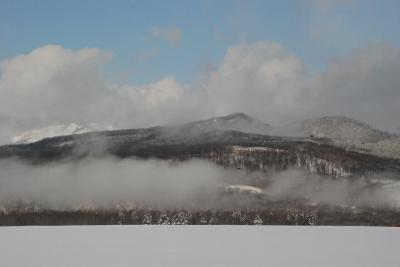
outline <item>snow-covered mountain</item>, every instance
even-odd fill
[[[265,132],[270,131],[270,126],[241,113],[222,117],[218,117],[177,126],[160,126],[148,128],[103,131],[49,138],[30,144],[0,146],[0,158],[18,157],[25,160],[37,162],[42,162],[67,158],[74,160],[93,156],[100,157],[112,155],[121,158],[131,157],[173,159],[194,158],[206,159],[233,168],[242,169],[263,170],[271,168],[283,170],[292,166],[303,169],[313,174],[335,176],[339,177],[358,176],[375,172],[400,173],[400,162],[394,159],[388,160],[389,154],[382,145],[382,152],[377,148],[365,148],[360,145],[343,145],[336,140],[332,142],[329,138],[334,138],[357,142],[357,136],[371,142],[362,144],[379,144],[387,134],[361,123],[345,118],[339,121],[345,122],[341,124],[334,120],[322,119],[323,123],[318,123],[321,119],[317,119],[314,128],[309,129],[310,133],[327,138],[313,138],[276,136],[265,134],[255,134],[251,131]],[[72,129],[79,133],[92,130],[75,126],[64,132],[44,131],[47,137],[51,133],[55,135],[70,134]],[[39,130],[35,135],[26,135],[18,141],[30,142],[44,137]],[[357,130],[354,137],[352,130]],[[316,130],[324,129],[322,133]]]
[[[393,137],[375,142],[364,143],[357,146],[358,151],[372,154],[384,157],[387,157],[400,159],[400,137]]]
[[[344,147],[348,149],[384,157],[396,158],[400,159],[400,137],[374,128],[367,124],[351,118],[340,116],[328,116],[292,122],[286,125],[274,127],[260,120],[251,117],[243,113],[236,113],[225,116],[217,117],[189,123],[175,127],[154,127],[162,130],[164,138],[168,137],[171,141],[174,137],[177,142],[191,143],[198,134],[219,131],[233,130],[245,133],[287,137],[321,137],[330,139],[338,146]],[[12,144],[23,144],[32,143],[50,137],[79,134],[113,129],[109,126],[103,126],[96,124],[90,124],[85,126],[74,123],[66,125],[58,125],[46,127],[29,131],[16,136],[12,140]]]
[[[296,121],[280,127],[275,127],[270,133],[271,135],[284,136],[322,137],[331,139],[335,144],[349,148],[360,152],[372,154],[385,157],[400,158],[400,137],[394,134],[390,134],[386,132],[376,129],[365,123],[351,118],[340,116],[326,116],[324,117]]]
[[[201,132],[207,132],[219,130],[229,130],[238,131],[246,133],[254,133],[268,135],[272,128],[273,127],[259,120],[253,118],[243,113],[235,113],[225,116],[215,117],[205,120],[198,121],[185,124],[178,128],[186,136],[182,136],[183,139],[185,137],[190,138],[190,134]],[[91,132],[109,130],[113,130],[113,126],[107,126],[96,124],[80,125],[75,123],[64,125],[55,125],[31,130],[20,134],[12,138],[11,142],[14,144],[26,144],[35,142],[47,138],[52,137],[86,133]]]
[[[271,132],[272,126],[261,121],[257,119],[251,117],[243,113],[234,113],[226,116],[216,117],[187,124],[185,126],[204,132],[219,130],[231,130],[238,131],[246,133],[251,133],[267,135]]]
[[[26,144],[35,142],[46,138],[58,136],[63,136],[67,135],[80,134],[90,132],[106,130],[113,130],[112,126],[104,126],[97,124],[89,124],[85,126],[74,123],[63,125],[55,125],[31,130],[20,134],[12,138],[11,141],[14,144]]]
[[[340,116],[326,116],[324,117],[296,121],[283,126],[274,128],[271,132],[272,135],[283,136],[304,136],[308,137],[311,136],[329,138],[340,143],[353,145],[365,143],[372,143],[381,141],[393,137],[393,135],[380,130],[376,129],[365,123],[351,118]]]

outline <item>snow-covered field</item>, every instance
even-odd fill
[[[172,266],[292,266],[322,267],[331,266],[360,266],[364,267],[373,266],[398,267],[400,263],[400,254],[397,249],[400,242],[400,229],[394,228],[360,227],[310,227],[288,226],[256,226],[252,227],[240,226],[144,226],[87,226],[45,227],[0,227],[0,266],[31,266]]]

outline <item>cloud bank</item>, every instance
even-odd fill
[[[6,143],[15,135],[22,131],[54,124],[67,124],[73,122],[83,124],[96,123],[112,125],[116,128],[145,127],[160,124],[170,124],[241,111],[272,124],[282,124],[293,120],[326,115],[345,115],[365,121],[376,127],[392,131],[400,124],[400,75],[400,48],[383,43],[371,45],[347,55],[334,59],[325,70],[318,72],[311,72],[300,58],[288,51],[278,43],[258,42],[254,43],[243,43],[229,48],[225,56],[217,67],[198,77],[193,84],[182,84],[171,75],[148,84],[137,85],[111,83],[105,77],[104,65],[113,57],[108,52],[93,48],[70,50],[53,44],[38,48],[29,53],[1,62],[0,93],[0,143]]]
[[[179,162],[152,160],[142,160],[106,158],[98,159],[88,158],[78,162],[59,163],[40,165],[32,165],[14,160],[0,160],[0,208],[32,203],[44,207],[60,209],[68,208],[113,207],[120,205],[128,208],[141,206],[159,208],[209,209],[259,207],[265,207],[265,201],[288,200],[304,200],[316,203],[353,206],[384,206],[400,207],[399,182],[393,180],[378,178],[375,185],[363,178],[343,179],[334,179],[307,174],[299,169],[295,169],[279,172],[247,172],[243,170],[227,169],[210,162],[198,160]],[[237,191],[228,193],[225,188],[228,184],[242,187],[246,185],[257,186],[261,194],[241,193]]]

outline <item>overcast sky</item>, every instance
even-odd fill
[[[138,127],[176,123],[236,112],[244,112],[272,124],[283,124],[293,120],[326,115],[345,115],[365,121],[378,128],[393,131],[400,126],[400,36],[397,32],[400,27],[400,1],[345,0],[259,1],[23,1],[0,0],[0,144],[23,131],[55,124],[92,123],[112,125],[116,128]]]

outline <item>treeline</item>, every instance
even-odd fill
[[[389,209],[382,209],[376,210],[372,209],[354,210],[350,208],[325,207],[325,209],[313,210],[290,208],[269,209],[249,211],[237,210],[211,211],[164,210],[142,209],[133,209],[115,210],[107,209],[62,211],[58,210],[40,210],[36,211],[30,210],[22,210],[0,211],[0,226],[48,225],[116,225],[120,224],[135,225],[151,224],[160,225],[364,225],[387,226],[396,226],[400,224],[400,213]]]

